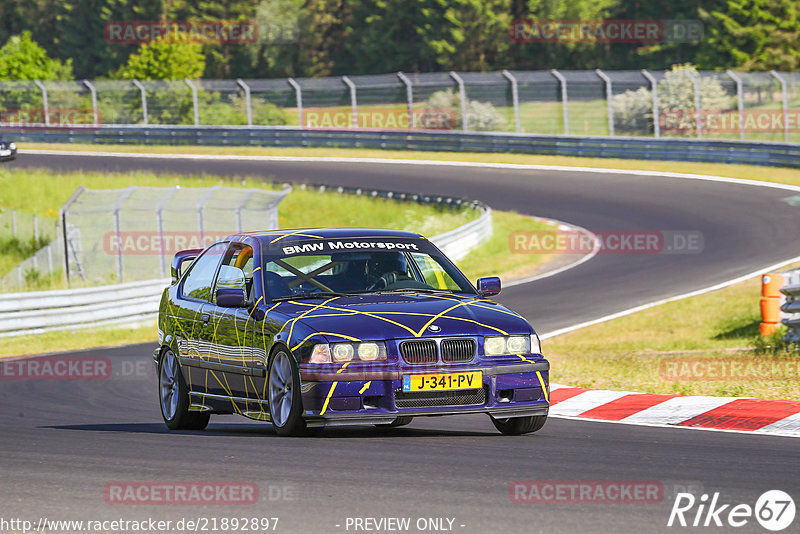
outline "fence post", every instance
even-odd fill
[[[515,127],[515,132],[519,134],[521,130],[520,125],[519,103],[518,92],[518,84],[516,79],[510,71],[504,69],[502,72],[503,76],[510,81],[511,85],[512,95],[512,102],[514,111]]]
[[[96,90],[93,84],[87,80],[83,80],[83,84],[88,88],[91,94],[92,107],[93,115],[93,125],[97,126],[99,121],[98,118],[99,117],[98,110]]]
[[[200,241],[203,248],[205,247],[204,240],[204,220],[203,213],[204,207],[206,203],[216,192],[219,188],[219,186],[212,186],[200,200],[198,207],[198,225],[200,236]]]
[[[652,104],[652,109],[654,128],[654,138],[660,138],[660,126],[659,107],[657,81],[647,69],[642,69],[641,72],[643,76],[647,79],[651,86]]]
[[[16,238],[18,234],[17,229],[17,215],[16,210],[12,210],[12,236]]]
[[[165,249],[164,245],[163,210],[164,205],[172,198],[179,188],[179,186],[175,186],[161,198],[156,206],[156,219],[161,251],[160,256],[160,263],[159,261],[160,274],[162,277],[166,277],[166,258],[167,252]]]
[[[788,96],[787,85],[784,78],[779,73],[774,70],[770,71],[770,73],[781,85],[782,93],[782,108],[783,112],[784,134],[784,138],[785,142],[789,142],[788,106]]]
[[[43,110],[45,118],[45,125],[49,126],[50,124],[49,110],[48,95],[47,90],[45,86],[42,82],[38,80],[34,80],[33,82],[40,89],[42,93],[43,105]]]
[[[67,226],[67,213],[72,204],[76,201],[79,196],[87,189],[80,185],[67,201],[60,209],[59,218],[61,222],[61,226],[63,238],[64,250],[64,275],[68,285],[70,281],[69,264],[69,246]]]
[[[192,93],[194,126],[200,126],[199,117],[198,92],[195,84],[189,79],[184,79],[185,82],[189,87]]]
[[[406,88],[406,92],[408,112],[408,117],[409,129],[415,129],[413,106],[413,85],[410,79],[402,72],[398,72],[397,75]]]
[[[34,239],[36,242],[38,247],[39,235],[39,230],[38,217],[39,216],[35,215],[33,217],[33,221]]]
[[[464,83],[462,78],[454,71],[450,71],[449,76],[458,84],[459,88],[460,100],[460,104],[462,119],[462,131],[467,133],[468,129],[467,104],[467,97]]]
[[[559,82],[561,90],[562,107],[564,127],[564,135],[570,135],[569,123],[568,106],[567,83],[565,78],[555,69],[551,69],[551,73]]]
[[[146,127],[148,124],[148,114],[146,92],[142,83],[138,80],[133,79],[132,82],[140,91],[142,107],[143,122]]]
[[[740,139],[744,141],[745,137],[744,108],[743,92],[742,79],[731,70],[727,68],[726,74],[736,83],[737,103],[740,131]]]
[[[247,125],[252,127],[252,112],[251,95],[250,88],[241,78],[237,78],[236,83],[243,89],[245,93],[246,103],[246,107]]]
[[[688,70],[684,72],[687,77],[692,82],[693,86],[695,113],[695,117],[697,138],[701,139],[703,136],[702,120],[701,111],[701,100],[699,80],[699,76]]]
[[[614,137],[615,133],[613,111],[613,107],[612,100],[613,102],[612,82],[610,78],[604,73],[600,69],[596,69],[595,72],[605,83],[607,105],[608,123],[609,135]]]
[[[295,89],[296,95],[296,100],[298,111],[299,128],[303,128],[303,113],[302,94],[302,90],[300,86],[294,79],[290,77],[287,80],[290,85]]]
[[[355,128],[359,127],[358,113],[357,108],[357,94],[355,85],[348,76],[342,76],[342,81],[348,86],[350,93],[352,114],[351,121],[351,127]]]
[[[113,205],[112,208],[114,215],[114,225],[118,244],[121,238],[121,231],[120,214],[121,204],[139,187],[135,186],[129,186],[116,200]],[[123,283],[124,270],[122,252],[123,247],[119,245],[117,253],[117,271],[118,279],[117,283]]]

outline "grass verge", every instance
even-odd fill
[[[760,310],[760,276],[711,293],[667,303],[635,314],[588,327],[544,341],[544,351],[552,365],[551,381],[578,387],[670,394],[724,396],[749,396],[763,398],[800,400],[799,359],[797,353],[784,350],[779,335],[764,339],[759,337]]]

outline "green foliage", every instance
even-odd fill
[[[63,63],[47,56],[47,51],[32,40],[30,31],[25,31],[20,35],[12,36],[0,50],[0,80],[69,80],[73,78],[71,59]]]
[[[800,68],[800,4],[795,0],[727,0],[726,5],[720,9],[706,11],[701,9],[700,14],[707,26],[703,46],[698,54],[697,63],[704,68],[717,68],[721,65],[752,71],[783,70],[788,71]]]
[[[697,76],[697,70],[692,64],[674,65],[658,85],[659,112],[678,112],[681,119],[681,128],[694,129],[696,124],[693,116],[695,108],[694,86],[690,76]],[[613,97],[612,104],[616,129],[621,133],[636,134],[648,134],[653,131],[652,92],[646,88],[640,88],[635,91],[629,90]],[[716,78],[708,77],[701,77],[699,83],[701,109],[717,111],[730,109],[733,104],[733,97],[728,94]]]
[[[505,129],[506,123],[504,118],[491,103],[467,99],[466,111],[469,131],[499,131]],[[461,98],[459,93],[452,90],[444,90],[433,93],[426,103],[427,107],[434,110],[449,110],[455,115],[455,129],[462,128]]]
[[[205,66],[205,57],[200,44],[189,42],[188,37],[172,34],[168,37],[163,38],[141,45],[138,51],[130,56],[126,65],[119,70],[116,77],[123,79],[154,80],[171,80],[196,79],[202,76]]]

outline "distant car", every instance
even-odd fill
[[[544,426],[549,410],[549,363],[541,354],[539,338],[522,316],[487,298],[500,292],[500,278],[478,278],[477,289],[435,245],[416,233],[372,229],[309,229],[232,235],[203,249],[178,252],[172,262],[173,284],[163,292],[158,321],[159,345],[153,355],[158,370],[160,403],[164,421],[169,429],[204,429],[211,414],[237,414],[272,423],[279,435],[302,435],[315,427],[362,424],[396,427],[410,423],[413,417],[487,413],[500,433],[517,435],[536,431]],[[183,274],[180,267],[187,261],[193,261]]]
[[[17,148],[15,143],[10,141],[0,139],[0,161],[9,160],[14,160],[17,154]]]

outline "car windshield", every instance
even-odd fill
[[[310,243],[296,244],[280,249],[284,253],[278,256],[267,256],[263,267],[265,284],[271,300],[289,298],[387,292],[444,292],[475,293],[469,282],[455,266],[433,247],[417,242],[402,250],[398,250],[403,244],[386,247],[386,243],[361,243],[367,245],[377,245],[366,250],[328,250],[327,243]]]

